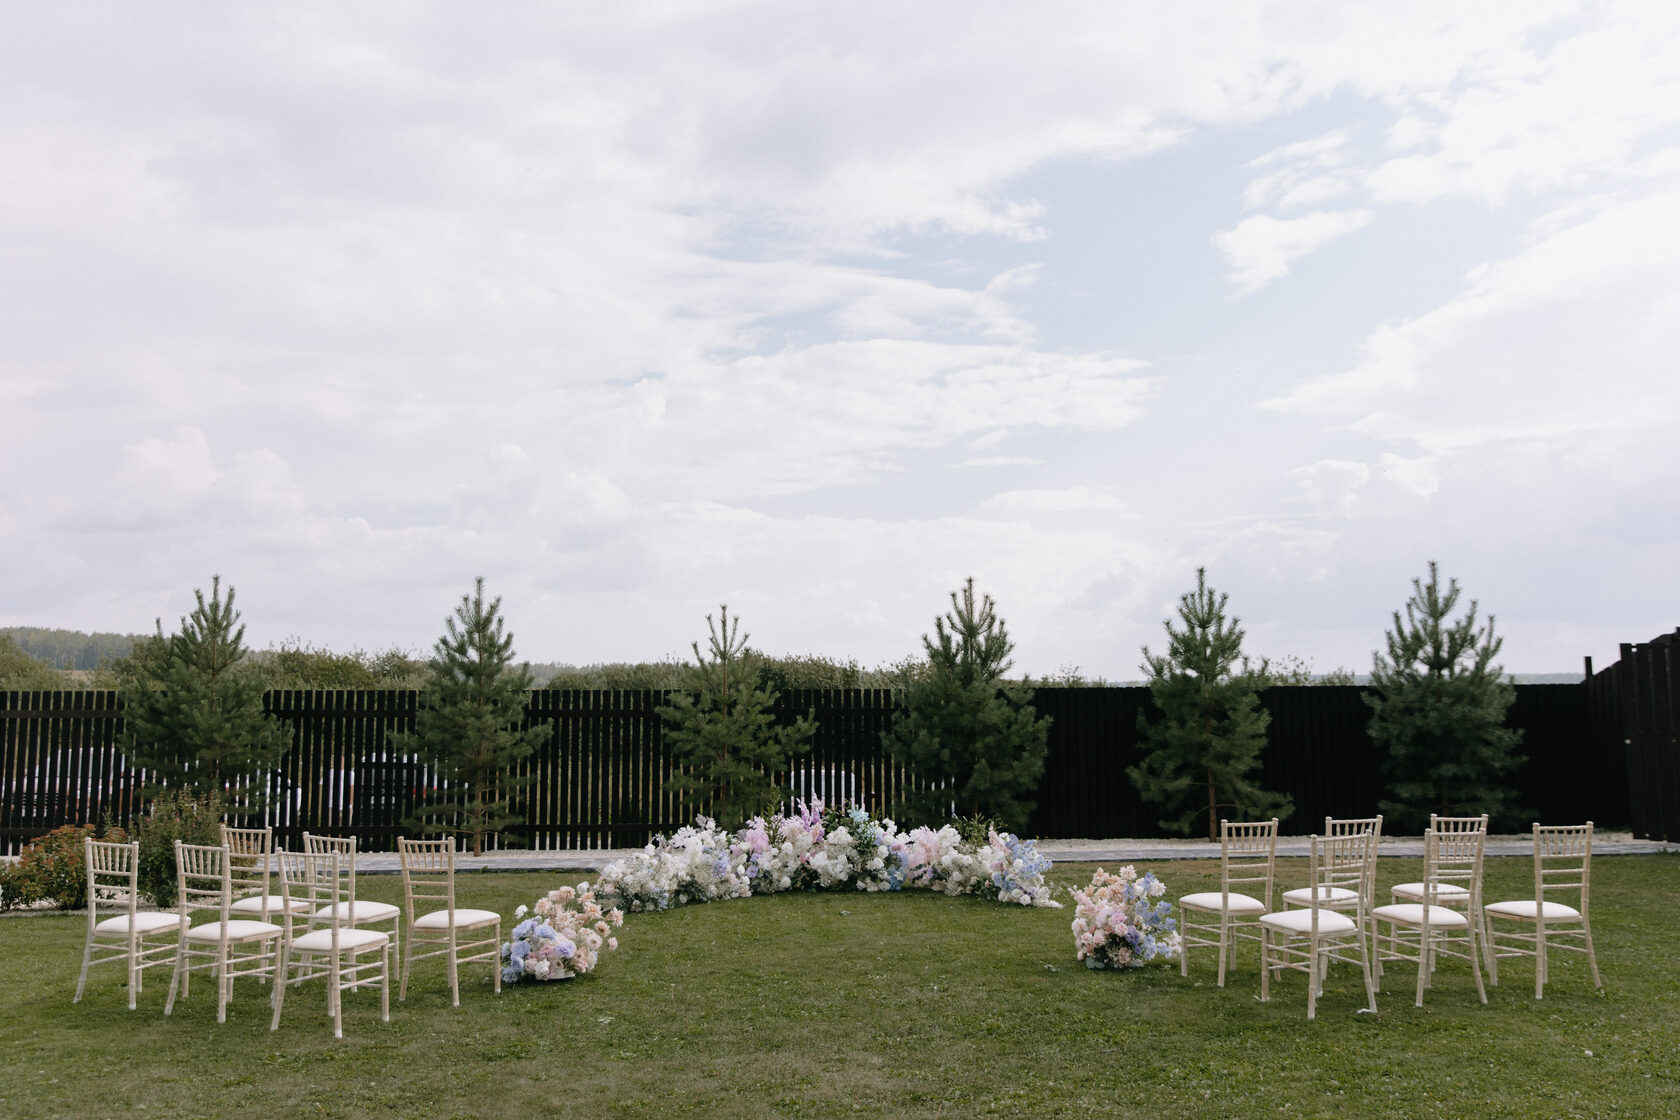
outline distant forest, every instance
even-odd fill
[[[115,663],[128,656],[135,642],[151,636],[30,627],[0,627],[0,689],[116,688]],[[249,651],[251,669],[262,674],[269,688],[314,689],[420,688],[425,684],[426,657],[395,649],[371,654],[358,649],[343,654],[308,645],[294,638],[275,648]],[[915,658],[871,668],[818,655],[758,655],[768,684],[778,690],[805,688],[894,688],[921,663]],[[683,686],[687,663],[669,658],[660,661],[581,665],[530,663],[534,687],[590,689],[675,689]],[[1271,665],[1272,684],[1368,684],[1368,675],[1341,670],[1321,675],[1297,658],[1286,658]],[[1102,687],[1141,683],[1085,677],[1077,666],[1065,666],[1056,673],[1024,682],[1039,687]],[[1515,674],[1516,683],[1577,683],[1581,673]]]

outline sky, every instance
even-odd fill
[[[501,606],[520,658],[580,664],[684,656],[724,602],[760,650],[884,664],[912,654],[968,576],[1008,623],[1018,672],[1130,679],[1203,566],[1258,655],[1362,672],[1431,560],[1495,621],[1507,672],[1569,672],[1680,625],[1680,377],[1680,4],[1649,3],[818,3],[683,2],[618,4],[14,4],[0,17],[0,624],[127,632],[171,631],[216,574],[235,587],[248,644],[426,652],[478,575]]]

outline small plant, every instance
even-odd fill
[[[89,825],[63,826],[33,840],[23,849],[17,862],[0,866],[0,909],[22,908],[44,901],[52,901],[61,909],[78,909],[87,906],[87,885],[85,842],[86,838],[114,842],[127,842],[127,835],[122,828]]]
[[[178,839],[187,844],[216,845],[221,843],[220,827],[225,808],[222,798],[214,792],[198,794],[188,790],[173,790],[161,794],[153,800],[148,814],[140,820],[138,835],[140,845],[138,884],[141,895],[159,907],[174,906],[177,893],[177,871],[173,843]]]

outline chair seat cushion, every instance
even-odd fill
[[[1235,914],[1260,914],[1265,912],[1266,906],[1256,899],[1244,894],[1233,892],[1226,897],[1219,892],[1200,892],[1184,896],[1179,899],[1180,906],[1204,911],[1219,912],[1227,905],[1225,901],[1228,897],[1228,912]]]
[[[134,927],[142,935],[158,932],[168,929],[178,928],[180,921],[179,914],[156,912],[141,912],[134,915]],[[127,934],[129,930],[129,915],[123,914],[100,922],[95,926],[96,932],[104,934]]]
[[[265,911],[271,913],[284,913],[286,898],[280,895],[242,897],[233,901],[230,908],[233,912],[246,913],[261,913]],[[292,913],[307,914],[309,910],[309,903],[304,900],[294,900],[291,904]]]
[[[1305,935],[1311,932],[1314,911],[1310,909],[1295,909],[1265,914],[1259,920],[1262,925],[1287,933]],[[1320,908],[1317,912],[1320,935],[1339,935],[1353,932],[1357,927],[1354,921],[1341,912]]]
[[[226,922],[226,940],[233,941],[261,940],[280,935],[283,931],[280,926],[261,921],[236,919]],[[224,923],[212,922],[190,928],[187,933],[187,938],[192,941],[203,942],[214,942],[223,938],[221,930]]]
[[[1435,896],[1439,900],[1452,901],[1467,900],[1470,893],[1468,889],[1454,884],[1443,883],[1437,884]],[[1391,890],[1392,896],[1405,899],[1422,900],[1425,893],[1425,885],[1421,882],[1410,882],[1394,886]]]
[[[1285,902],[1295,905],[1306,906],[1315,905],[1334,907],[1341,905],[1352,905],[1358,901],[1359,895],[1356,891],[1339,887],[1319,887],[1317,888],[1299,888],[1284,892],[1282,897]]]
[[[1404,925],[1420,927],[1424,924],[1424,906],[1416,903],[1402,903],[1377,907],[1371,911],[1372,917],[1378,920]],[[1429,907],[1429,924],[1432,928],[1453,929],[1464,929],[1468,927],[1468,916],[1463,912],[1439,906]]]
[[[351,920],[356,923],[384,921],[394,919],[400,915],[400,910],[397,906],[386,903],[357,899],[353,905],[354,909],[350,912]],[[340,903],[330,906],[322,907],[315,912],[317,917],[345,916],[347,903]]]
[[[341,927],[338,932],[338,941],[341,951],[354,951],[389,943],[390,938],[388,932],[352,927]],[[332,948],[332,929],[318,929],[293,940],[292,949],[301,952],[330,952]]]
[[[1487,913],[1497,916],[1532,921],[1537,919],[1538,909],[1535,900],[1513,900],[1488,904],[1485,908]],[[1580,912],[1572,907],[1558,903],[1546,902],[1544,906],[1544,914],[1547,921],[1578,921],[1581,917]]]
[[[495,912],[476,909],[455,908],[455,928],[473,928],[499,922],[501,916]],[[417,929],[449,929],[449,910],[443,909],[422,915],[414,921],[413,926]]]

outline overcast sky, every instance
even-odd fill
[[[1430,559],[1497,617],[1508,672],[1571,671],[1680,624],[1680,377],[1680,3],[1638,3],[814,3],[684,1],[652,4],[8,4],[0,22],[0,624],[134,631],[173,627],[214,573],[235,585],[251,643],[426,651],[477,574],[500,597],[521,658],[585,663],[682,655],[725,600],[762,650],[884,662],[910,655],[965,575],[998,600],[1023,670],[1130,678],[1200,565],[1245,623],[1251,652],[1361,670]]]

